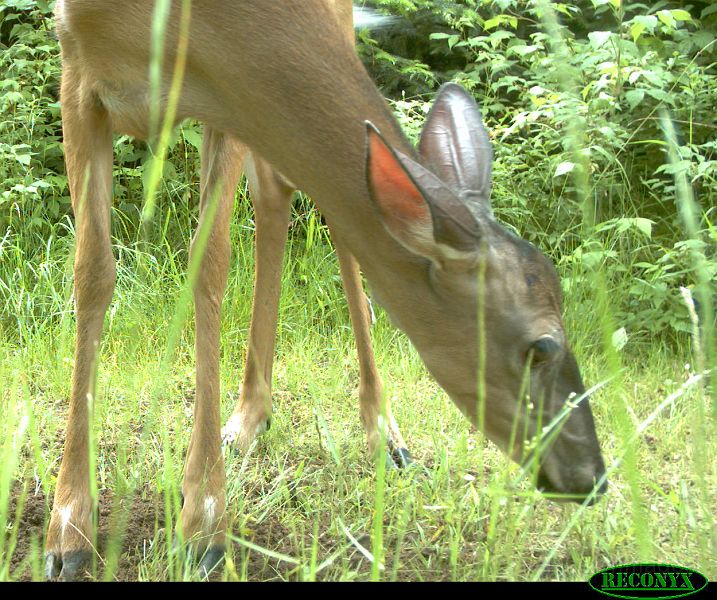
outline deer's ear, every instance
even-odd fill
[[[419,145],[419,154],[440,178],[456,192],[478,205],[482,205],[483,212],[490,212],[491,173],[493,156],[490,140],[482,121],[480,111],[473,97],[462,87],[453,83],[447,83],[441,87],[424,125]],[[474,206],[474,213],[481,208]]]
[[[367,122],[367,160],[366,169],[369,192],[387,230],[397,241],[412,252],[442,264],[447,260],[468,258],[476,252],[479,227],[474,216],[457,196],[439,178],[426,168],[391,147],[372,124]]]

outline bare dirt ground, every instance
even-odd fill
[[[157,537],[157,531],[164,527],[163,516],[164,504],[160,496],[150,494],[146,491],[134,493],[123,539],[121,553],[113,579],[122,582],[137,581],[146,550]],[[32,557],[42,550],[44,532],[49,516],[51,502],[42,491],[28,491],[25,498],[18,528],[17,542],[10,563],[10,572],[13,578],[22,581],[32,581]],[[256,552],[248,552],[239,544],[234,544],[234,557],[236,562],[243,561],[242,575],[251,581],[283,580],[296,578],[296,574],[292,577],[291,566],[278,559],[266,557]],[[276,553],[291,555],[293,548],[290,538],[292,533],[278,521],[264,522],[252,532],[251,543]],[[108,534],[112,527],[113,502],[111,492],[103,490],[100,494],[98,545],[99,556],[104,558],[107,547]],[[355,572],[368,576],[370,565],[359,552],[350,552],[343,558]],[[319,551],[322,556],[332,552],[339,546],[338,540],[319,539]],[[9,515],[15,515],[18,503],[22,496],[21,487],[16,485],[13,491]],[[361,536],[360,543],[370,547],[368,536]],[[221,580],[221,570],[211,576],[211,580]],[[92,580],[88,573],[86,580]],[[240,571],[238,563],[235,570]],[[323,574],[329,576],[329,570]]]
[[[142,548],[155,538],[155,529],[157,525],[162,526],[162,506],[158,498],[153,500],[144,498],[139,493],[134,496],[130,512],[120,560],[114,577],[118,581],[137,581],[138,566],[142,559]],[[45,525],[48,520],[51,502],[41,490],[36,493],[28,493],[24,503],[22,515],[20,519],[16,547],[11,560],[11,573],[21,581],[28,581],[32,579],[31,565],[28,558],[35,548],[41,547]],[[108,533],[110,529],[110,517],[112,502],[110,492],[100,492],[100,505],[98,547],[101,556],[106,546]],[[16,485],[12,497],[9,514],[14,515],[20,495],[20,488]]]

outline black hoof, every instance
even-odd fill
[[[45,560],[45,576],[47,580],[54,581],[74,581],[83,576],[90,561],[91,556],[90,551],[86,550],[65,553],[61,559],[56,553],[47,553]]]
[[[410,466],[413,462],[412,456],[407,448],[396,447],[391,443],[389,443],[389,453],[390,459],[395,467],[400,468],[405,468]]]
[[[215,546],[207,549],[201,559],[199,566],[200,577],[207,578],[210,574],[221,566],[225,557],[225,548],[222,546]]]
[[[172,550],[173,553],[178,553],[184,548],[187,553],[186,556],[193,562],[198,561],[199,574],[202,578],[206,578],[219,567],[223,562],[225,554],[225,546],[213,546],[206,549],[202,554],[196,555],[196,551],[190,544],[186,545],[181,543],[179,538],[176,534],[173,539]]]
[[[230,435],[222,433],[222,441],[221,443],[223,452],[227,455],[232,456],[243,457],[245,453],[238,448],[235,443],[238,438],[238,434]],[[266,419],[264,428],[256,434],[252,443],[258,439],[260,435],[267,432],[271,429],[272,421],[272,416],[270,416]]]
[[[47,581],[52,581],[56,580],[59,576],[61,570],[62,564],[59,558],[53,553],[48,553],[45,558],[45,577]]]

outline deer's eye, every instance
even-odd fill
[[[549,336],[544,336],[535,341],[531,346],[529,356],[532,356],[532,365],[538,365],[551,362],[560,352],[561,348],[559,343],[553,338]]]

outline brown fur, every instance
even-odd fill
[[[271,379],[281,272],[293,186],[256,153],[236,139],[207,126],[202,153],[201,221],[212,198],[218,203],[195,288],[197,384],[193,434],[188,449],[183,487],[184,505],[182,520],[184,536],[195,539],[199,548],[223,545],[226,527],[224,466],[220,446],[219,397],[219,334],[221,305],[227,278],[230,255],[228,230],[235,190],[245,162],[256,213],[256,275],[249,348],[241,396],[231,421],[241,432],[225,431],[225,440],[245,450],[271,415]],[[94,38],[91,24],[74,17],[73,9],[83,9],[83,19],[103,19],[107,14],[86,12],[94,3],[70,2],[58,26],[63,44],[64,67],[62,93],[66,160],[78,226],[75,276],[78,322],[78,336],[72,398],[63,461],[60,469],[46,551],[59,557],[88,548],[91,535],[87,434],[88,420],[86,393],[94,388],[92,381],[104,315],[114,287],[114,266],[109,243],[109,220],[111,155],[107,154],[112,129],[146,137],[148,104],[145,87],[75,76],[83,69],[77,37]],[[359,353],[361,380],[359,393],[362,419],[368,432],[369,447],[374,451],[378,443],[377,427],[382,387],[373,356],[369,333],[370,320],[356,259],[337,242],[337,251]],[[352,5],[348,0],[330,0],[345,38],[353,40]],[[204,499],[209,496],[215,499],[214,522],[207,522]],[[402,448],[405,444],[387,406],[393,439]],[[59,511],[71,509],[71,525],[64,525]]]
[[[202,155],[201,223],[215,211],[195,290],[197,378],[194,426],[187,455],[183,484],[182,530],[200,548],[222,549],[225,536],[225,481],[219,417],[219,324],[229,259],[228,227],[234,193],[242,168],[248,172],[257,218],[257,258],[254,303],[245,377],[238,406],[223,435],[245,449],[271,415],[271,374],[281,267],[291,192],[296,185],[316,199],[334,235],[359,353],[361,415],[372,451],[377,447],[381,389],[368,334],[369,317],[358,271],[359,264],[390,317],[407,333],[433,375],[465,414],[517,461],[523,458],[525,439],[508,446],[513,423],[533,436],[540,419],[528,414],[518,393],[532,343],[544,336],[553,337],[559,350],[553,364],[535,366],[531,373],[531,395],[545,401],[543,424],[558,413],[568,395],[584,391],[555,300],[560,295],[557,280],[541,277],[541,293],[522,293],[531,264],[493,218],[489,204],[475,204],[471,211],[444,186],[442,211],[426,210],[439,204],[412,188],[414,178],[402,177],[399,186],[373,181],[370,197],[365,174],[381,169],[376,160],[417,161],[413,168],[426,182],[435,179],[420,162],[355,53],[349,0],[235,0],[228,2],[193,0],[187,60],[175,121],[194,117],[207,124]],[[75,284],[77,343],[65,447],[46,544],[49,576],[72,579],[90,548],[91,510],[88,446],[89,410],[95,395],[94,375],[104,315],[113,291],[115,276],[110,241],[112,130],[146,137],[150,128],[150,85],[148,79],[153,2],[147,0],[58,0],[56,12],[63,57],[62,103],[67,168],[77,225]],[[604,469],[587,401],[572,415],[540,464],[544,478],[556,490],[586,495]],[[179,2],[174,2],[168,23],[162,70],[163,112],[180,41]],[[367,119],[391,150],[383,159],[366,155]],[[403,439],[386,405],[390,443],[404,448]],[[486,323],[483,332],[477,316],[479,303]],[[418,211],[405,197],[427,204]],[[476,156],[489,168],[484,147]],[[395,174],[398,161],[381,172]],[[382,187],[400,195],[392,201]],[[480,376],[487,394],[478,394]],[[432,217],[415,223],[415,214]]]

